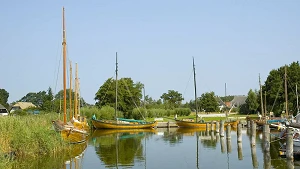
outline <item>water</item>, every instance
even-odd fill
[[[59,169],[63,168],[72,169],[109,168],[155,169],[159,168],[170,169],[184,169],[182,168],[192,169],[203,168],[201,169],[219,168],[238,169],[242,168],[246,169],[251,168],[274,168],[278,169],[291,168],[296,168],[300,166],[296,160],[294,163],[287,163],[286,159],[279,157],[279,142],[271,142],[270,154],[264,154],[262,150],[262,133],[257,131],[256,144],[255,148],[251,148],[250,143],[250,133],[243,129],[242,143],[237,144],[237,138],[236,131],[231,131],[231,139],[226,139],[226,137],[219,137],[217,133],[198,130],[192,130],[174,129],[170,129],[144,130],[131,130],[126,131],[112,130],[101,130],[93,132],[90,138],[86,144],[76,145],[74,149],[76,149],[70,157],[70,159],[66,159],[59,157],[52,157],[40,159],[36,162],[29,161],[31,168],[55,168]],[[23,164],[15,168],[28,168],[28,165]]]

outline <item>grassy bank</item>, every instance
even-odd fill
[[[48,155],[68,152],[70,145],[66,144],[62,139],[59,133],[52,130],[52,125],[51,121],[58,118],[56,113],[49,114],[32,115],[24,116],[10,116],[0,117],[0,167],[8,163],[8,160],[3,156],[8,153],[12,152],[17,159],[26,158],[34,158],[43,155]]]

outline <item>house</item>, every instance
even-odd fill
[[[4,106],[0,104],[0,116],[3,116],[8,115],[8,111]]]
[[[233,100],[225,102],[224,102],[220,99],[218,100],[219,104],[220,111],[221,110],[225,107],[231,108],[234,107],[238,107],[242,105],[243,103],[244,105],[247,98],[247,96],[243,95],[235,95],[233,99]]]
[[[11,113],[16,110],[22,110],[33,107],[36,107],[33,103],[29,102],[17,102],[17,103],[13,105],[10,111],[10,113]]]

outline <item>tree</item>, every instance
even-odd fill
[[[23,102],[30,102],[39,107],[42,107],[43,102],[44,104],[44,99],[45,99],[47,95],[46,91],[41,91],[36,93],[34,92],[30,92],[23,97],[18,101]]]
[[[0,89],[0,104],[7,108],[8,108],[9,104],[8,106],[7,100],[8,102],[9,93],[4,89]]]
[[[205,110],[207,112],[214,112],[218,111],[218,105],[219,105],[215,95],[214,92],[205,92],[207,93],[203,93],[200,98],[199,102],[200,104],[200,108]]]
[[[53,101],[54,97],[52,91],[53,90],[49,87],[47,91],[47,93],[43,98],[43,104],[41,105],[41,109],[47,111],[51,111],[53,107]]]
[[[248,93],[248,96],[246,100],[245,100],[247,107],[247,108],[250,112],[251,113],[255,113],[255,112],[257,109],[259,105],[258,102],[257,95],[254,91],[253,92],[251,88]]]
[[[285,73],[285,66],[281,66],[280,68],[271,70],[266,80],[264,85],[262,87],[263,93],[263,95],[266,90],[267,110],[269,111],[273,111],[275,115],[279,116],[284,109],[285,111],[285,79],[284,81]],[[287,68],[287,84],[288,102],[289,112],[295,112],[294,116],[295,115],[297,111],[296,95],[295,90],[296,86],[300,80],[300,67],[299,62],[292,62],[291,64],[286,66]],[[260,106],[260,97],[258,97],[259,104]]]
[[[122,78],[118,80],[118,110],[122,111],[124,114],[124,118],[129,118],[131,112],[136,106],[140,105],[142,97],[142,90],[143,84],[139,82],[135,83],[133,81],[131,78]],[[99,89],[95,95],[96,105],[101,108],[101,107],[106,106],[115,107],[116,91],[116,82],[114,79],[110,78],[109,77]]]
[[[163,93],[160,98],[164,100],[163,101],[166,109],[167,108],[172,109],[177,108],[181,105],[181,101],[185,99],[181,96],[183,95],[177,91],[172,90],[168,90],[168,93]]]

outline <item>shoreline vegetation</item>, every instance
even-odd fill
[[[0,117],[0,168],[9,168],[13,166],[15,162],[20,162],[20,160],[33,159],[40,158],[44,156],[56,156],[59,154],[63,154],[68,155],[71,151],[72,145],[65,143],[61,137],[60,134],[52,130],[52,125],[51,121],[57,118],[58,114],[56,113],[50,113],[46,114],[42,113],[38,115],[12,116],[8,116]]]

